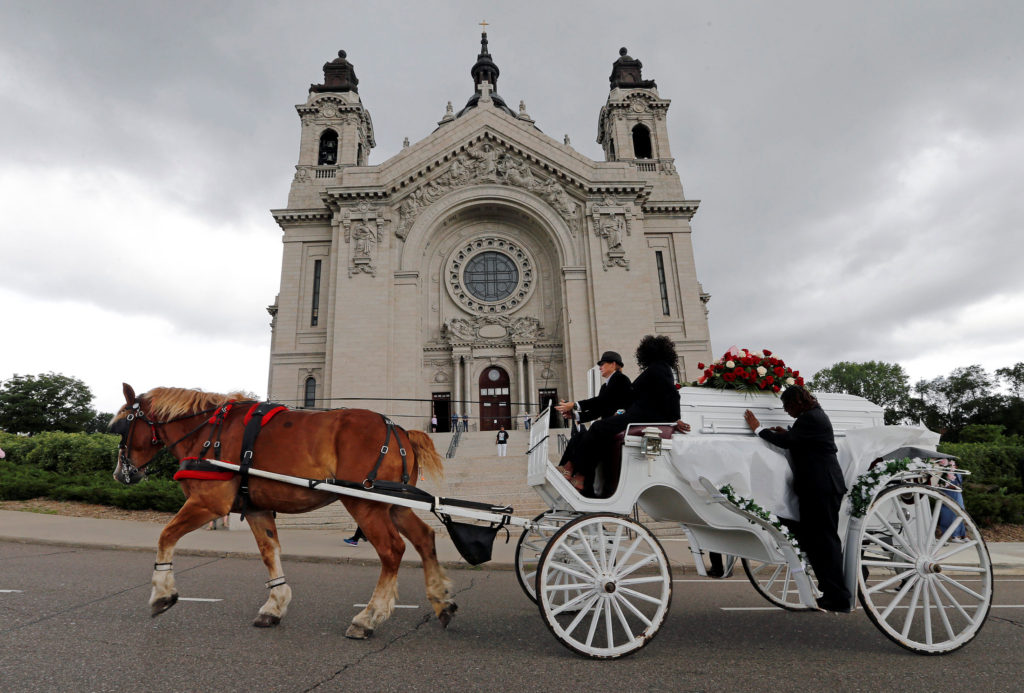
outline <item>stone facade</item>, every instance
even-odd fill
[[[675,339],[686,379],[698,377],[697,362],[711,360],[705,295],[697,279],[689,226],[700,202],[686,199],[671,156],[665,120],[670,101],[660,98],[653,82],[639,81],[639,63],[624,53],[615,64],[609,98],[599,114],[598,136],[606,161],[593,161],[537,128],[521,103],[516,115],[496,92],[497,69],[487,52],[485,35],[470,103],[456,115],[450,103],[435,132],[380,164],[368,165],[368,152],[374,145],[373,123],[355,88],[355,72],[343,54],[329,66],[344,79],[327,75],[324,85],[312,85],[307,102],[296,107],[301,121],[300,153],[286,208],[271,212],[285,233],[280,292],[273,306],[269,396],[273,401],[318,407],[363,406],[392,413],[407,428],[427,428],[432,411],[438,414],[444,431],[451,413],[467,414],[472,431],[517,423],[553,397],[571,399],[587,395],[587,372],[604,349],[622,352],[629,375],[637,375],[631,352],[644,334],[663,333]],[[359,398],[389,398],[403,401],[377,402]]]

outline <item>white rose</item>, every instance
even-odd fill
[[[795,379],[791,377],[786,377],[785,382],[787,386],[791,386],[795,384]]]
[[[757,372],[760,377],[764,377],[767,373],[767,369],[766,368],[762,366],[758,366],[756,370],[757,370]]]
[[[758,359],[762,359],[764,355],[760,352],[753,352],[749,355]]]
[[[730,360],[725,363],[725,367],[731,369],[735,367],[735,365],[734,361]]]

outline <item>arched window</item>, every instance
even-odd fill
[[[357,146],[357,165],[365,165],[365,162],[363,160],[363,147],[361,141]]]
[[[316,380],[312,377],[308,377],[305,382],[304,407],[311,408],[315,406],[316,392]]]
[[[324,131],[320,138],[318,160],[318,165],[335,165],[337,162],[338,148],[338,134],[333,130],[328,129]]]
[[[637,159],[652,159],[652,145],[649,128],[642,124],[638,124],[633,128],[632,133],[634,156]]]

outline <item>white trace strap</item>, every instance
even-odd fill
[[[154,571],[171,571],[173,565],[170,561],[166,563],[154,563]]]
[[[265,586],[269,589],[285,584],[286,584],[285,575],[277,578],[270,580],[265,583]]]

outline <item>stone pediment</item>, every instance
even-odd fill
[[[647,183],[637,176],[635,168],[622,162],[596,162],[581,154],[571,147],[544,134],[525,121],[515,118],[495,109],[476,109],[465,116],[454,120],[378,165],[344,169],[339,175],[340,186],[329,186],[325,192],[331,196],[346,196],[362,194],[398,200],[450,167],[461,154],[486,142],[529,164],[536,176],[555,179],[573,194],[584,195],[596,188],[612,188],[622,191],[633,190],[640,197]]]

